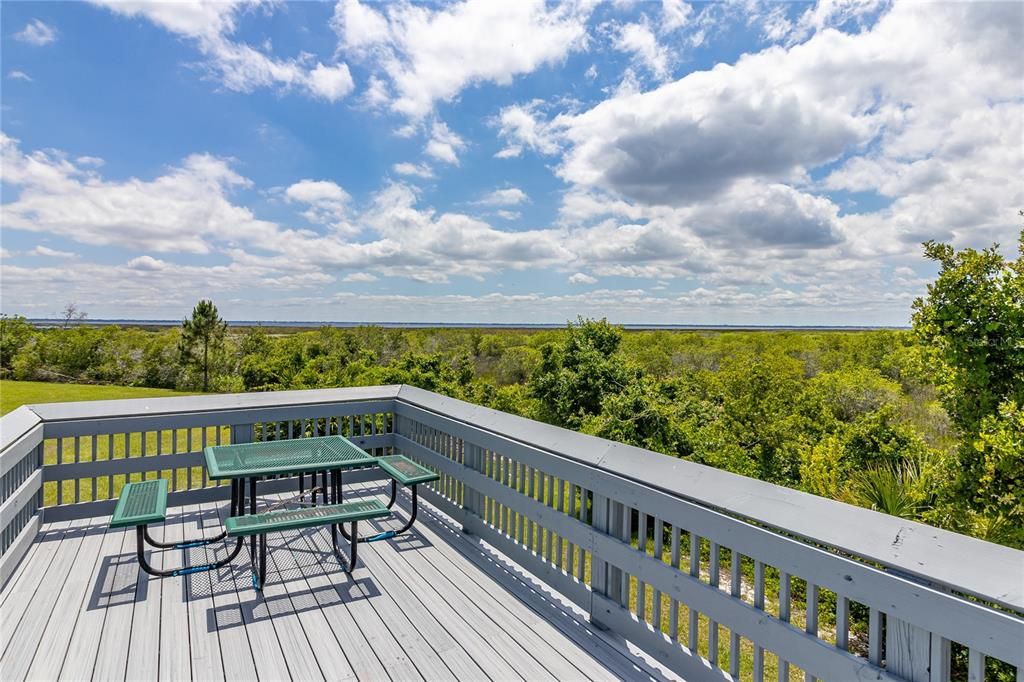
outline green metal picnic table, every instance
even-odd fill
[[[316,476],[320,472],[323,486],[319,491],[324,503],[340,504],[342,495],[342,470],[374,465],[377,459],[341,436],[318,437],[212,446],[205,447],[204,454],[208,476],[214,480],[232,480],[232,502],[230,516],[244,515],[248,487],[249,514],[256,514],[257,484],[259,480],[274,476],[299,476],[299,494],[305,493],[304,478],[307,473],[311,476],[310,501],[315,504],[317,500]],[[255,559],[257,552],[257,538],[254,534],[251,538],[250,557]]]

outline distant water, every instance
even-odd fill
[[[560,329],[566,327],[565,323],[485,323],[407,322],[312,321],[276,321],[230,320],[228,326],[245,327],[287,327],[305,329],[324,327],[350,328],[364,326],[375,326],[387,328],[407,328],[411,329],[442,328],[463,329],[467,328],[486,329]],[[627,324],[618,325],[629,330],[710,331],[852,331],[890,329],[907,329],[910,327],[861,325],[855,326],[803,325],[723,325],[701,324]],[[118,325],[123,326],[168,327],[181,325],[181,320],[97,319],[89,319],[79,324],[101,326]],[[30,317],[29,322],[41,327],[52,327],[64,324],[63,320]]]

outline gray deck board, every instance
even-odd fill
[[[55,554],[59,548],[70,522],[61,522],[54,528],[41,533],[27,556],[34,556],[31,563],[23,560],[16,573],[8,583],[3,592],[4,599],[0,606],[0,654],[6,650],[28,605],[33,599],[38,586],[42,582]]]
[[[188,612],[182,605],[185,592],[185,578],[181,576],[173,576],[160,579],[154,578],[160,585],[159,600],[159,622],[148,627],[158,629],[160,653],[158,663],[158,680],[182,680],[189,679],[191,675],[190,653],[188,633]],[[164,541],[182,541],[185,536],[184,520],[185,516],[178,508],[163,526]],[[170,568],[172,561],[176,565],[180,565],[183,553],[178,551],[164,553],[156,560],[163,568]],[[157,594],[149,594],[148,599],[157,599]],[[140,620],[138,627],[146,627]]]
[[[66,536],[71,535],[67,542],[62,541],[36,587],[32,598],[31,605],[18,620],[16,625],[10,632],[10,638],[5,644],[2,672],[4,679],[20,679],[24,677],[30,665],[35,651],[42,636],[74,562],[85,535],[84,528],[86,521],[81,520],[73,522]],[[9,658],[8,651],[18,655]]]
[[[225,679],[230,680],[252,680],[258,677],[247,632],[244,627],[228,627],[227,623],[217,618],[206,617],[204,624],[207,632],[216,631],[220,643]],[[225,566],[213,573],[196,574],[195,585],[204,579],[214,604],[213,614],[240,614],[239,593],[233,580],[219,580],[227,574],[242,567],[236,561],[233,565]],[[205,530],[203,537],[213,535],[220,526],[220,518],[215,504],[206,504],[199,507]],[[211,563],[219,559],[216,544],[192,550],[198,555],[194,560]]]
[[[93,577],[99,569],[104,553],[104,545],[109,546],[113,543],[105,543],[106,528],[101,526],[88,529],[79,551],[77,563],[82,567],[78,570],[72,570],[62,588],[51,617],[39,641],[26,676],[33,680],[53,680],[58,678],[67,652],[71,643],[79,613],[88,606]]]
[[[127,542],[128,533],[116,531],[105,533],[98,570],[91,576],[88,601],[83,610],[79,612],[70,643],[65,654],[58,679],[80,680],[90,677],[94,669],[101,636],[108,609],[114,598],[111,591],[117,562],[125,548],[131,548],[131,544]],[[108,519],[88,519],[91,525],[105,524]]]
[[[348,577],[331,554],[329,533],[321,529],[270,535],[268,583],[262,596],[251,589],[247,548],[229,567],[185,577],[155,578],[140,572],[135,564],[135,529],[108,530],[106,516],[45,526],[1,596],[0,613],[4,647],[0,675],[3,680],[38,679],[300,679],[363,680],[482,679],[501,680],[542,679],[675,678],[627,650],[626,644],[595,630],[554,595],[542,595],[528,576],[489,558],[481,541],[452,530],[451,520],[425,505],[414,532],[396,540],[360,545],[361,565]],[[169,509],[168,523],[151,528],[154,538],[172,540],[217,532],[225,505],[208,505]],[[224,557],[228,543],[150,553],[154,567],[169,567]],[[359,491],[353,485],[352,494],[375,494],[375,489]]]
[[[217,611],[211,588],[215,583],[209,572],[184,575],[184,595],[188,616],[188,637],[190,649],[191,679],[196,680],[225,680],[219,634],[215,621],[212,629],[207,615],[210,610]],[[182,507],[184,514],[183,534],[185,539],[202,536],[215,531],[218,525],[204,518],[198,505]],[[205,547],[185,549],[181,552],[190,566],[207,562]]]

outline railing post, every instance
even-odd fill
[[[599,558],[596,553],[591,553],[591,569],[590,584],[592,593],[589,617],[591,624],[600,629],[607,630],[608,626],[602,623],[595,613],[594,595],[608,596],[609,574],[607,562]],[[605,496],[594,493],[592,497],[592,528],[594,533],[609,533],[609,511],[610,500]]]
[[[885,666],[887,670],[910,682],[928,682],[939,679],[930,675],[932,634],[916,625],[894,618],[887,614],[886,621],[886,629]]]
[[[253,442],[254,438],[254,424],[239,424],[231,426],[231,444],[248,443]]]

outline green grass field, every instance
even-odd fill
[[[188,394],[166,389],[143,388],[99,385],[69,384],[44,382],[0,380],[0,414],[5,414],[22,405],[52,402],[64,402],[130,398],[161,397]]]

